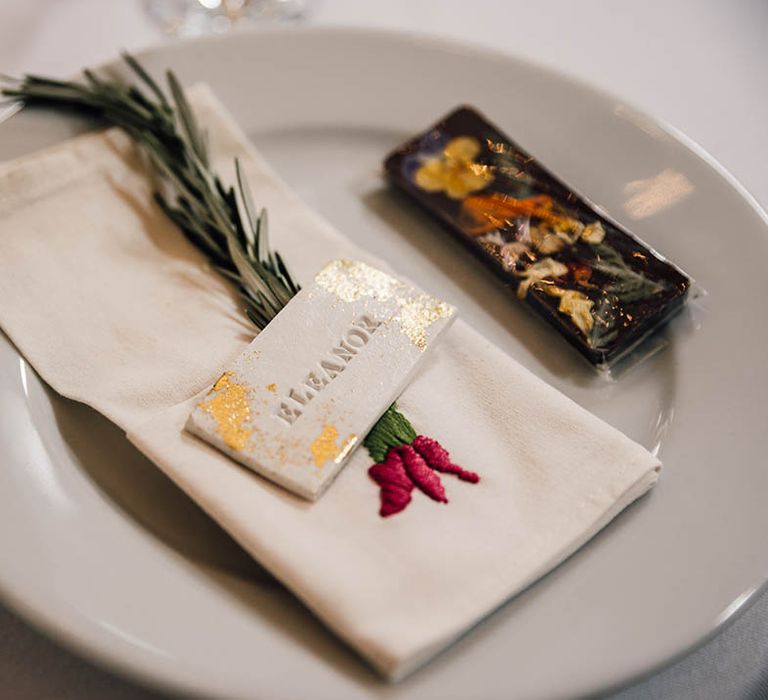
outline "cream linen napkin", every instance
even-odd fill
[[[326,495],[311,504],[256,476],[181,429],[191,408],[250,340],[251,332],[230,289],[151,202],[150,186],[131,145],[113,130],[79,137],[46,151],[0,166],[0,325],[39,373],[57,392],[96,408],[127,432],[127,437],[337,633],[387,676],[397,679],[431,657],[485,615],[558,564],[655,483],[660,465],[648,452],[547,385],[458,320],[398,402],[419,432],[440,440],[457,463],[481,475],[475,486],[444,477],[450,503],[442,506],[416,493],[408,510],[385,520],[378,515],[379,492],[366,473],[371,461],[365,449],[359,448]],[[243,157],[256,201],[269,209],[273,240],[303,284],[328,260],[346,256],[383,265],[347,241],[307,207],[275,176],[206,88],[196,88],[190,94],[201,121],[209,131],[217,169],[231,175],[233,156]]]

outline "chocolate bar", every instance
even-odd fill
[[[692,284],[689,277],[625,229],[605,217],[476,111],[462,106],[426,132],[404,144],[386,158],[385,167],[388,178],[438,218],[508,284],[520,298],[561,332],[593,365],[605,369],[621,359],[683,306]]]

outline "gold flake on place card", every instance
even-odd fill
[[[252,470],[303,497],[314,500],[325,490],[373,425],[399,395],[442,332],[452,323],[456,313],[454,307],[374,267],[358,261],[336,260],[323,267],[312,284],[298,293],[224,373],[191,413],[185,428]]]

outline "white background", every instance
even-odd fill
[[[308,0],[304,23],[383,27],[415,30],[479,43],[547,65],[587,81],[681,130],[713,155],[768,209],[768,0],[451,0]],[[32,72],[66,77],[83,67],[112,59],[121,48],[135,50],[166,40],[145,13],[141,0],[0,0],[0,73],[15,75]],[[619,694],[616,698],[768,698],[768,599],[764,596],[735,623],[694,655],[666,671]],[[55,698],[149,700],[157,695],[116,679],[55,646],[0,607],[0,697],[16,700]]]

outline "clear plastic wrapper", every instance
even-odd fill
[[[511,287],[515,295],[556,328],[594,367],[603,370],[637,361],[659,346],[659,342],[643,342],[682,307],[691,294],[692,281],[689,276],[581,197],[472,108],[458,108],[426,132],[404,144],[386,159],[385,166],[389,179],[437,217]]]

